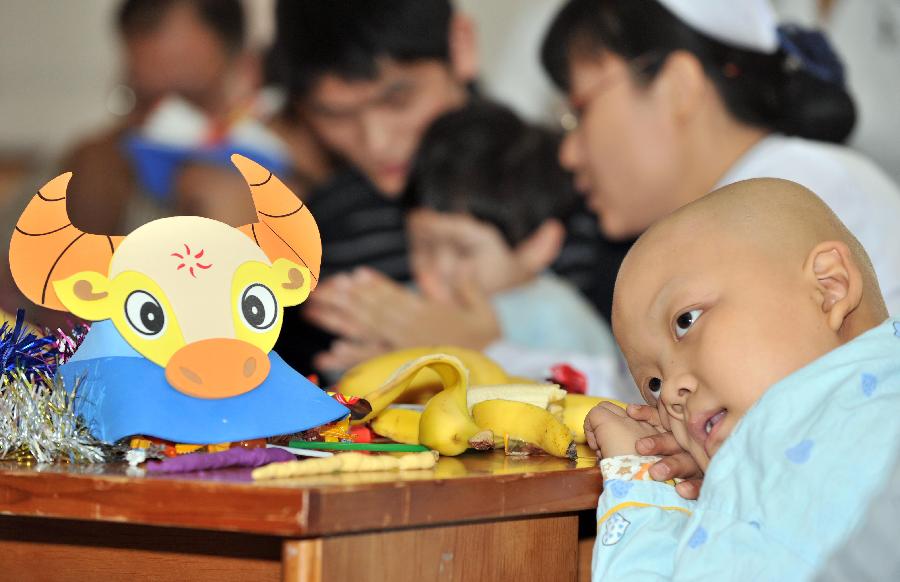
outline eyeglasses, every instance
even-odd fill
[[[626,68],[618,74],[608,76],[596,85],[582,101],[582,105],[575,107],[565,106],[558,118],[560,126],[565,133],[573,132],[579,128],[581,119],[585,111],[597,98],[629,75],[639,78],[654,72],[663,64],[666,55],[653,52],[634,58],[626,63]]]

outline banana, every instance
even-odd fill
[[[584,444],[586,440],[584,432],[584,422],[585,418],[591,409],[598,404],[605,401],[610,402],[624,409],[628,406],[625,403],[612,399],[576,394],[567,394],[564,400],[563,422],[573,434],[577,444]]]
[[[429,367],[439,375],[444,389],[429,400],[422,414],[419,425],[419,438],[421,443],[447,456],[455,456],[465,451],[469,446],[469,439],[479,431],[479,427],[475,423],[467,405],[468,373],[459,360],[448,356],[441,356],[442,360],[431,363]]]
[[[563,403],[567,393],[554,384],[506,384],[487,386],[471,386],[467,392],[467,403],[470,414],[475,405],[486,400],[508,400],[524,402],[549,410],[562,422]],[[376,415],[370,422],[371,428],[378,434],[398,442],[413,444],[418,444],[418,427],[422,412],[401,406],[389,406]],[[370,393],[367,397],[378,401],[384,398]]]
[[[454,357],[441,354],[429,354],[404,363],[378,388],[361,396],[371,405],[371,412],[364,417],[350,421],[353,425],[357,425],[369,422],[389,406],[400,399],[422,374],[427,372],[436,378],[439,386],[444,386],[442,377],[433,370],[431,364],[452,360],[462,366],[461,362]]]
[[[511,384],[529,385],[534,384],[541,384],[544,382],[530,378],[522,376],[512,375],[508,375],[507,382]]]
[[[468,449],[468,441],[478,430],[467,407],[468,372],[459,359],[443,354],[432,354],[417,359],[405,365],[395,372],[382,387],[364,396],[372,405],[372,412],[365,417],[353,422],[357,424],[370,421],[380,415],[387,405],[403,394],[422,371],[429,370],[437,377],[443,389],[429,400],[419,418],[418,433],[418,442],[449,457],[457,455]],[[407,423],[411,417],[407,416]]]
[[[528,403],[545,409],[554,403],[561,403],[566,396],[566,392],[555,384],[513,384],[482,386],[474,386],[469,389],[467,397],[469,410],[479,403],[487,400],[510,400]]]
[[[472,413],[475,423],[480,429],[492,431],[496,438],[506,436],[533,444],[549,454],[559,457],[573,458],[575,453],[575,445],[569,428],[552,415],[548,410],[528,403],[505,400],[487,400],[474,405]]]
[[[422,411],[405,408],[397,408],[389,407],[383,411],[371,421],[370,425],[373,431],[396,442],[410,444],[419,444],[419,423],[422,415]]]
[[[606,400],[624,408],[625,404],[616,400],[566,393],[554,384],[509,384],[469,387],[469,374],[461,359],[442,353],[431,353],[409,361],[404,359],[402,364],[378,389],[361,394],[372,406],[372,412],[352,424],[371,423],[375,432],[398,442],[426,445],[446,456],[456,456],[469,448],[469,440],[479,432],[491,431],[496,441],[501,443],[504,435],[532,444],[552,455],[566,457],[576,442],[584,444],[583,422],[590,409]],[[423,377],[443,388],[428,401],[423,412],[399,408],[386,408],[392,403],[404,400],[410,391],[421,390]],[[489,360],[482,358],[480,363],[491,362],[481,369],[505,378],[505,373]],[[351,391],[362,384],[356,384],[361,377],[375,378],[363,369],[352,378]],[[395,353],[409,357],[416,350],[403,350]],[[339,387],[343,394],[347,385],[343,379]],[[483,437],[478,445],[486,445]],[[458,352],[460,348],[446,348]]]
[[[394,373],[405,364],[427,355],[444,354],[457,357],[469,371],[471,385],[504,384],[510,382],[504,370],[491,359],[476,351],[453,346],[434,346],[404,349],[381,355],[366,361],[352,368],[341,377],[336,386],[337,391],[346,396],[367,397],[376,387],[383,386]],[[399,402],[423,404],[442,388],[439,378],[432,370],[425,368],[405,390]],[[389,403],[377,403],[368,401],[380,410]]]

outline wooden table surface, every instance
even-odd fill
[[[594,509],[602,484],[595,457],[583,446],[576,461],[543,456],[511,457],[498,452],[468,453],[456,458],[442,457],[433,470],[329,475],[253,483],[249,470],[237,469],[174,476],[149,474],[120,465],[78,466],[61,465],[25,467],[8,462],[0,463],[0,516],[0,543],[0,570],[6,570],[11,553],[30,560],[78,541],[71,555],[45,577],[28,577],[35,580],[67,579],[73,559],[83,567],[87,549],[105,548],[104,560],[119,560],[119,548],[132,552],[121,580],[140,572],[134,551],[149,552],[147,564],[158,563],[159,552],[171,557],[173,550],[146,542],[147,538],[178,539],[183,564],[206,564],[205,559],[244,557],[274,562],[281,580],[344,579],[334,570],[324,573],[340,556],[364,554],[363,548],[371,546],[370,559],[384,564],[380,574],[406,579],[407,570],[392,571],[386,553],[407,543],[417,547],[418,580],[432,576],[425,550],[431,547],[458,548],[464,531],[504,547],[502,537],[515,536],[520,547],[533,546],[531,553],[540,553],[536,537],[559,536],[563,564],[576,560],[577,512]],[[217,580],[227,580],[241,568],[209,565]],[[414,562],[408,554],[397,553],[397,568]],[[459,564],[455,575],[445,579],[469,579]],[[266,579],[261,570],[252,570],[254,579]],[[216,540],[212,550],[198,539]],[[481,576],[489,564],[475,568]],[[121,548],[116,540],[132,539]],[[196,574],[177,579],[202,579]],[[99,527],[100,522],[119,524]],[[268,578],[277,579],[270,568]]]

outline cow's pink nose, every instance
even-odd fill
[[[260,385],[268,375],[270,368],[270,361],[266,354],[256,347],[244,341],[233,339],[208,339],[185,345],[174,354],[166,366],[166,378],[173,387],[182,392],[193,397],[213,399],[235,396],[249,391]]]

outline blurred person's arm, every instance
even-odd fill
[[[135,189],[135,179],[131,166],[122,149],[121,142],[124,129],[119,128],[86,140],[73,148],[63,159],[54,175],[71,171],[73,176],[68,186],[67,208],[72,223],[80,229],[90,233],[119,235],[126,234],[126,209]]]

